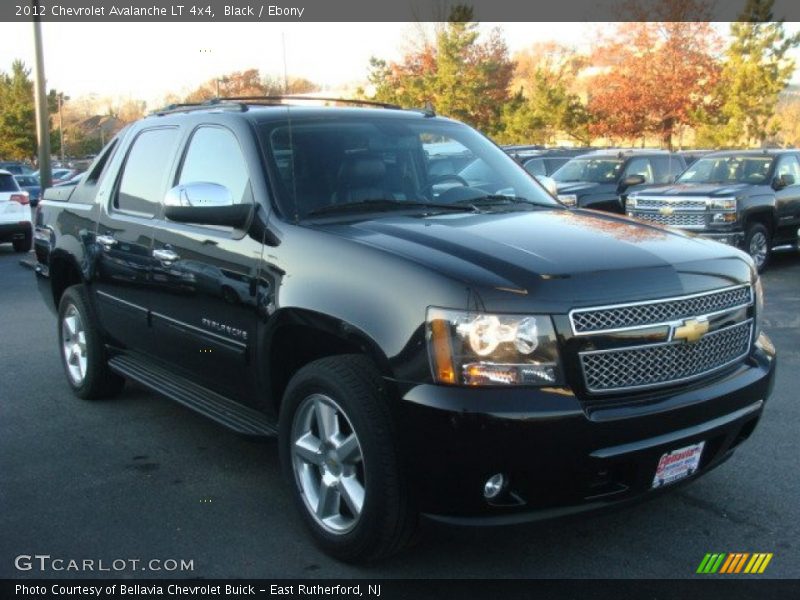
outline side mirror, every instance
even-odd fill
[[[216,207],[233,205],[233,199],[229,190],[224,186],[215,183],[207,182],[194,182],[186,184],[178,185],[169,190],[166,195],[164,201],[164,206],[180,206],[191,207],[212,206]]]
[[[777,190],[790,186],[795,184],[795,179],[793,175],[789,174],[785,174],[777,177],[773,180],[773,188]]]
[[[645,184],[645,177],[638,174],[633,174],[635,175],[630,175],[623,179],[622,183],[622,187],[626,187],[625,188],[637,185]]]
[[[232,196],[227,188],[217,184],[205,182],[200,182],[176,186],[168,191],[164,200],[164,214],[167,219],[177,222],[205,225],[228,226],[243,230],[251,218],[254,208],[253,204],[233,204]]]

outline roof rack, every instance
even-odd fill
[[[178,103],[170,104],[162,108],[154,110],[149,114],[152,116],[160,116],[180,112],[189,112],[197,110],[206,110],[215,108],[219,109],[234,110],[244,112],[248,110],[247,105],[239,103],[222,103],[217,98],[197,103]]]
[[[295,95],[271,95],[267,96],[244,96],[222,97],[213,99],[213,101],[222,103],[227,102],[241,102],[249,104],[255,104],[278,105],[284,104],[286,100],[293,101],[305,101],[332,102],[373,107],[377,107],[396,110],[403,110],[401,106],[394,104],[368,100],[345,98],[324,97]]]

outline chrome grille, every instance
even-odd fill
[[[636,201],[636,208],[647,210],[657,210],[664,207],[669,207],[678,210],[690,210],[705,211],[707,204],[706,199],[702,198],[698,199],[694,198],[680,198],[673,199],[653,198],[637,196]]]
[[[570,314],[573,332],[578,335],[586,335],[609,331],[670,323],[683,318],[705,316],[715,313],[727,311],[750,305],[753,300],[749,284],[705,293],[668,299],[595,308],[573,310]]]
[[[740,360],[749,352],[752,333],[752,319],[707,334],[696,343],[677,341],[625,349],[584,352],[580,354],[586,388],[591,392],[601,393],[644,388],[687,381],[709,373]]]
[[[635,212],[634,216],[639,219],[665,226],[680,228],[690,228],[701,229],[706,227],[706,218],[704,213],[674,213],[669,215],[665,215],[658,213],[645,213]]]

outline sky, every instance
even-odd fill
[[[151,107],[170,93],[185,94],[204,82],[232,71],[256,68],[265,74],[282,75],[284,71],[284,45],[287,71],[290,75],[304,77],[333,90],[365,81],[370,56],[397,60],[414,36],[414,25],[399,23],[107,23],[48,23],[42,24],[47,87],[57,89],[74,98],[88,94],[145,100]],[[512,54],[537,42],[557,41],[580,50],[587,50],[599,27],[607,31],[610,24],[574,23],[481,23],[483,31],[500,25]],[[8,70],[14,58],[20,58],[29,66],[33,65],[33,24],[2,22],[0,26],[0,69]],[[800,30],[800,23],[788,23],[786,29],[791,32]],[[720,33],[727,32],[727,25],[719,24]]]

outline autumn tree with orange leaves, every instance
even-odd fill
[[[592,117],[591,133],[613,139],[635,140],[657,135],[664,147],[672,148],[674,136],[684,128],[696,125],[698,113],[706,115],[718,109],[715,98],[709,93],[715,86],[720,74],[720,65],[717,57],[721,44],[719,37],[708,22],[632,22],[618,25],[613,40],[603,43],[596,49],[593,62],[601,71],[590,80],[588,109]]]

